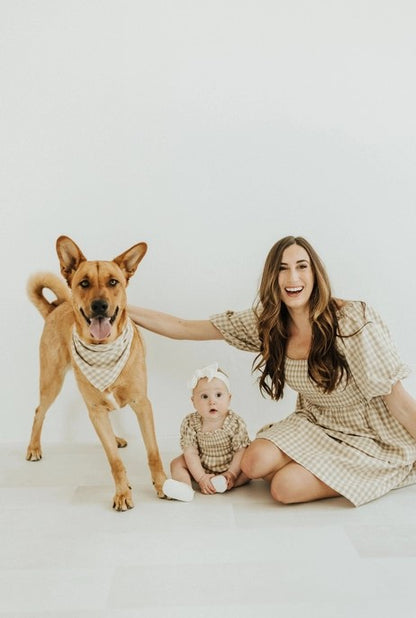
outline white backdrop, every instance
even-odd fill
[[[1,431],[3,441],[27,442],[37,398],[38,343],[43,321],[24,294],[27,276],[35,270],[59,271],[54,242],[61,233],[71,236],[90,259],[111,259],[138,241],[146,240],[150,248],[129,288],[129,302],[197,320],[228,308],[243,309],[253,304],[265,256],[274,241],[287,234],[302,235],[310,240],[325,261],[337,296],[366,300],[380,312],[389,325],[404,360],[415,365],[415,170],[416,166],[415,5],[413,0],[148,0],[36,0],[1,0],[0,32],[1,78],[0,121],[1,125],[0,174],[2,289],[1,300],[3,397]],[[195,368],[215,360],[231,375],[234,409],[246,419],[252,435],[262,424],[286,415],[293,407],[293,392],[277,404],[262,399],[250,370],[254,355],[235,350],[221,342],[180,342],[145,333],[150,389],[160,441],[176,437],[182,417],[191,410],[186,383]],[[43,441],[96,441],[95,436],[72,375],[68,375],[64,390],[47,416]],[[126,410],[113,414],[118,431],[128,437],[139,435],[133,413]],[[412,377],[407,386],[416,394]]]

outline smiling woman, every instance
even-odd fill
[[[287,248],[284,255],[284,259],[289,261],[282,261],[279,270],[279,283],[281,296],[287,306],[297,307],[300,305],[292,303],[294,299],[300,300],[302,305],[306,306],[313,289],[314,278],[309,257],[305,249],[300,246],[295,244]]]
[[[277,242],[270,251],[266,260],[260,285],[256,311],[258,316],[258,333],[263,344],[256,368],[262,371],[259,383],[260,389],[272,398],[278,400],[282,396],[285,383],[285,360],[286,356],[294,360],[308,360],[308,369],[310,377],[326,391],[332,390],[348,369],[343,356],[334,345],[338,322],[337,311],[343,303],[332,298],[329,279],[321,260],[311,245],[303,238],[289,236]]]
[[[286,383],[298,394],[296,410],[285,419],[262,428],[244,453],[240,468],[250,478],[264,478],[270,482],[271,494],[275,500],[284,503],[302,502],[342,495],[358,506],[383,495],[392,489],[416,482],[416,402],[404,389],[400,382],[410,371],[400,360],[387,328],[377,313],[363,302],[339,300],[333,297],[328,276],[320,258],[308,241],[301,237],[288,236],[278,241],[271,249],[266,259],[257,300],[253,309],[239,312],[227,311],[204,321],[189,321],[138,308],[130,308],[130,314],[137,323],[155,332],[177,339],[223,339],[239,349],[258,353],[254,369],[260,371],[259,385],[262,392],[275,400],[281,399]]]

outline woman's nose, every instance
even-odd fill
[[[298,274],[296,269],[291,269],[287,272],[289,273],[289,278],[288,276],[289,283],[297,282],[298,280]]]

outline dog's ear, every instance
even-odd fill
[[[56,242],[56,248],[61,268],[61,272],[63,276],[67,281],[70,286],[73,275],[79,266],[81,262],[85,261],[86,259],[77,245],[67,236],[60,236]]]
[[[120,255],[116,257],[113,261],[119,266],[125,276],[127,281],[133,276],[140,262],[146,253],[147,249],[147,245],[144,241],[140,243],[135,245]]]

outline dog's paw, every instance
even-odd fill
[[[163,477],[163,480],[157,482],[153,481],[153,485],[155,489],[158,498],[163,499],[168,498],[164,492],[163,489],[163,485],[166,480],[167,480],[166,477]]]
[[[134,508],[134,504],[132,496],[130,489],[124,492],[115,494],[113,501],[113,508],[117,511],[123,512],[130,509]]]
[[[28,461],[38,461],[42,459],[42,451],[40,447],[35,448],[30,446],[27,448],[26,459]]]

